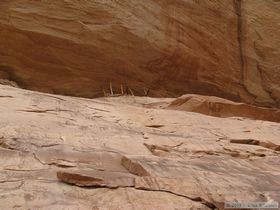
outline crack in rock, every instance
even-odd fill
[[[218,209],[214,203],[207,200],[198,196],[191,197],[165,189],[158,188],[153,185],[143,185],[143,181],[137,177],[123,177],[125,178],[111,176],[107,176],[104,174],[101,176],[97,174],[87,175],[82,171],[76,172],[66,172],[58,171],[57,176],[58,180],[64,183],[81,187],[92,188],[106,188],[110,189],[123,188],[133,188],[137,190],[157,192],[163,192],[186,198],[195,202],[199,202],[204,205],[212,209]],[[143,179],[146,180],[145,184],[150,179],[154,178],[147,177]]]
[[[71,110],[61,109],[36,109],[38,110],[32,109],[25,109],[21,110],[16,110],[22,112],[27,112],[40,113],[55,112],[65,111],[66,112],[72,112]]]
[[[130,173],[140,176],[149,176],[151,175],[150,172],[149,172],[138,162],[136,161],[138,160],[133,160],[124,156],[121,161],[121,163]]]
[[[243,144],[259,146],[269,149],[276,151],[280,151],[280,145],[275,144],[271,142],[263,142],[259,140],[251,139],[232,139],[231,138],[230,143],[239,144]]]

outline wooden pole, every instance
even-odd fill
[[[130,87],[129,90],[132,96],[134,96],[133,92]]]
[[[112,82],[110,80],[110,88],[111,96],[115,95],[114,94],[113,91]]]
[[[124,95],[123,85],[121,85],[121,95]]]

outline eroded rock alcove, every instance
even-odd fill
[[[111,80],[116,90],[122,85],[128,85],[138,95],[143,95],[143,88],[150,88],[150,96],[178,96],[188,93],[194,93],[206,95],[213,95],[233,100],[266,106],[279,106],[280,91],[279,86],[280,65],[279,61],[280,51],[279,2],[272,0],[227,0],[172,0],[122,1],[84,0],[54,1],[48,0],[32,1],[2,0],[0,6],[0,78],[8,66],[13,72],[12,79],[24,88],[54,93],[87,97],[103,96],[103,89],[107,89]]]

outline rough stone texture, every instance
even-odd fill
[[[280,88],[279,84],[280,78],[280,62],[279,58],[280,54],[280,24],[279,26],[280,18],[280,2],[273,0],[256,1],[252,0],[241,1],[243,2],[242,12],[244,21],[243,27],[242,38],[243,42],[242,46],[244,58],[244,84],[251,93],[256,96],[256,101],[273,101],[277,102],[279,107],[280,99]]]
[[[220,96],[230,99],[263,105],[279,106],[280,92],[279,82],[280,72],[280,39],[280,2],[273,0],[162,0],[148,0],[144,2],[136,0],[123,1],[111,0],[65,0],[61,1],[43,0],[38,1],[24,0],[0,0],[0,77],[17,83],[21,87],[56,93],[90,97],[103,95],[102,89],[108,88],[110,80],[118,89],[121,84],[130,86],[135,94],[142,95],[144,87],[149,88],[151,96],[177,96],[187,93],[195,93]]]
[[[197,210],[224,209],[224,201],[246,201],[271,202],[280,200],[280,138],[280,123],[235,117],[227,118],[219,118],[195,113],[159,108],[175,99],[158,99],[143,97],[124,97],[106,98],[95,100],[40,93],[0,85],[0,209],[100,209],[104,210],[131,209]],[[157,104],[158,108],[146,108],[152,104]]]
[[[239,103],[220,98],[212,96],[205,96],[189,94],[190,95],[185,95],[165,104],[166,108],[189,111],[194,112],[205,114],[212,116],[221,117],[232,117],[236,116],[249,118],[257,120],[264,120],[269,121],[280,122],[280,109],[274,108],[267,108],[259,107],[243,103]],[[158,107],[157,103],[148,105],[151,107],[155,106]]]

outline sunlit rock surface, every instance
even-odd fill
[[[219,118],[190,112],[165,109],[167,105],[175,99],[158,99],[127,96],[94,100],[33,92],[0,85],[0,209],[145,209],[224,209],[224,201],[271,202],[280,200],[280,170],[279,166],[280,156],[280,123],[247,119],[242,117]],[[146,108],[157,103],[158,107]]]
[[[280,122],[280,109],[274,108],[267,108],[259,107],[243,103],[238,103],[228,100],[216,97],[204,96],[198,95],[194,95],[188,94],[190,95],[184,95],[164,105],[168,108],[179,110],[183,110],[188,111],[200,113],[212,116],[221,117],[234,117],[234,116],[250,118],[250,119],[271,121],[276,122]],[[157,103],[153,104],[154,103],[150,104],[150,108],[154,106],[158,107]]]

